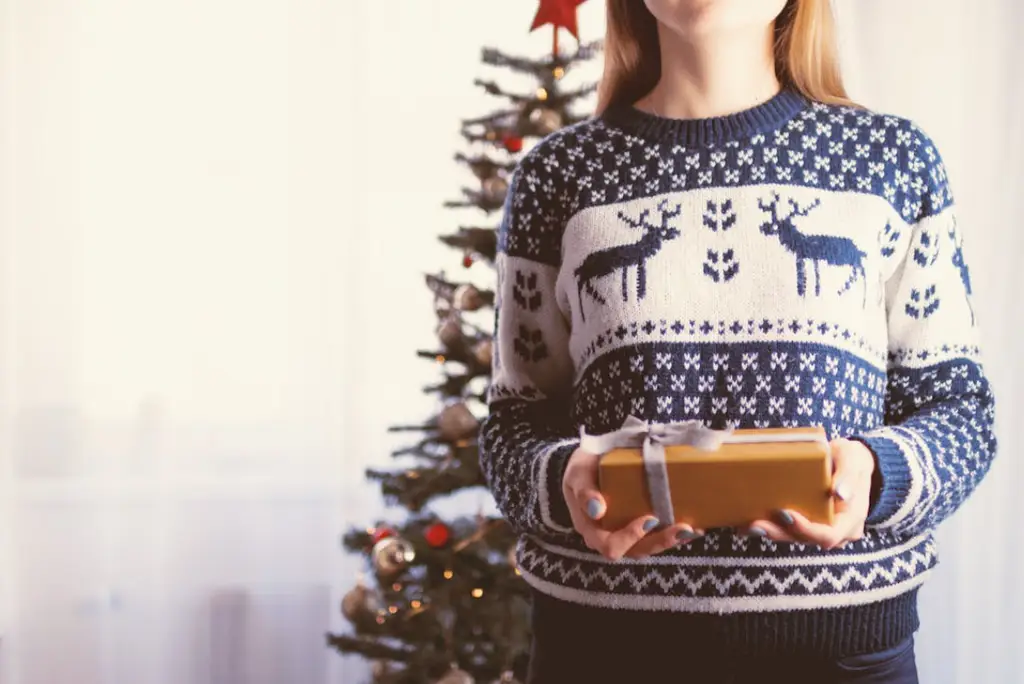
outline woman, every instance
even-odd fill
[[[910,121],[857,109],[846,100],[837,64],[828,0],[609,0],[606,64],[598,116],[544,140],[522,162],[514,179],[499,240],[496,350],[489,414],[482,431],[482,465],[500,508],[520,534],[520,570],[536,592],[531,682],[917,682],[912,636],[918,627],[917,590],[936,561],[932,530],[960,506],[989,468],[995,447],[992,395],[982,369],[962,243],[942,162],[931,140]],[[597,455],[581,449],[579,435],[613,432],[630,415],[651,423],[698,420],[713,428],[824,425],[832,442],[836,523],[825,527],[786,510],[742,530],[698,530],[645,517],[616,532],[597,526],[606,505],[596,485]]]

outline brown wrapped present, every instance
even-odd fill
[[[608,506],[600,524],[606,529],[618,529],[643,515],[654,515],[663,523],[687,523],[696,529],[719,527],[744,527],[759,519],[773,519],[780,509],[795,510],[814,522],[833,523],[833,500],[830,493],[832,468],[830,447],[824,430],[819,427],[762,429],[712,430],[695,421],[670,424],[648,424],[630,416],[620,430],[596,437],[582,432],[581,449],[602,455],[599,467],[599,486]]]

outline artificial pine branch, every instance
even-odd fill
[[[462,463],[460,459],[456,459],[455,464],[444,468],[420,469],[410,469],[398,473],[370,469],[366,471],[368,479],[380,481],[382,493],[386,501],[402,505],[414,512],[419,512],[429,501],[449,495],[462,489],[486,485],[478,465]]]
[[[427,274],[425,278],[428,287],[435,296],[451,301],[457,289],[462,284],[447,280],[443,276]],[[482,306],[493,306],[494,300],[494,294],[493,290],[479,290],[479,295]]]
[[[327,633],[326,638],[328,645],[343,653],[358,653],[369,659],[373,659],[406,662],[412,659],[416,650],[386,645],[375,639]]]
[[[494,48],[484,48],[482,52],[482,61],[486,64],[498,67],[505,67],[517,72],[529,74],[542,81],[546,74],[557,68],[567,69],[576,63],[591,60],[599,53],[601,46],[601,41],[594,41],[589,43],[581,45],[575,53],[561,53],[553,59],[549,54],[541,59],[536,59],[510,55]]]
[[[486,375],[486,373],[474,374],[470,373],[455,375],[448,375],[442,383],[425,387],[423,392],[430,393],[439,393],[446,398],[451,397],[465,397],[466,388],[468,384],[477,378]],[[466,397],[482,401],[486,401],[486,392],[482,392],[478,394],[473,394]]]
[[[476,207],[488,214],[503,208],[504,204],[504,197],[499,198],[489,197],[483,193],[466,188],[463,188],[463,193],[467,200],[447,201],[443,204],[447,208],[461,208]]]
[[[455,156],[456,161],[465,164],[470,167],[474,174],[481,179],[493,176],[498,170],[502,170],[508,173],[512,172],[516,166],[516,162],[512,161],[500,162],[493,159],[485,155],[477,155],[471,158],[459,152]]]
[[[474,227],[460,227],[455,235],[444,235],[439,237],[440,241],[449,246],[478,254],[489,262],[493,262],[496,256],[497,248],[497,232],[496,228]]]

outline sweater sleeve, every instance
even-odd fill
[[[571,533],[571,522],[560,485],[567,461],[580,442],[572,425],[570,406],[573,366],[569,352],[569,326],[555,298],[565,197],[551,171],[556,165],[535,148],[515,172],[498,235],[495,338],[491,383],[488,394],[489,411],[480,431],[480,455],[483,474],[500,510],[516,531],[523,533]]]
[[[876,471],[867,526],[909,536],[934,528],[959,508],[989,470],[996,448],[993,393],[980,361],[981,355],[967,263],[964,257],[963,242],[941,160],[930,141],[922,136],[919,147],[926,162],[919,176],[904,176],[904,181],[920,189],[916,220],[906,227],[905,253],[886,285],[889,356],[885,425],[854,438],[866,444],[876,456]]]

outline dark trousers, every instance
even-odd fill
[[[527,684],[762,684],[768,682],[784,682],[788,684],[918,684],[913,637],[885,651],[833,659],[819,659],[789,655],[739,657],[728,652],[719,652],[705,645],[694,647],[684,634],[674,634],[654,616],[633,613],[625,620],[622,613],[576,607],[544,596],[535,596],[532,651]]]

